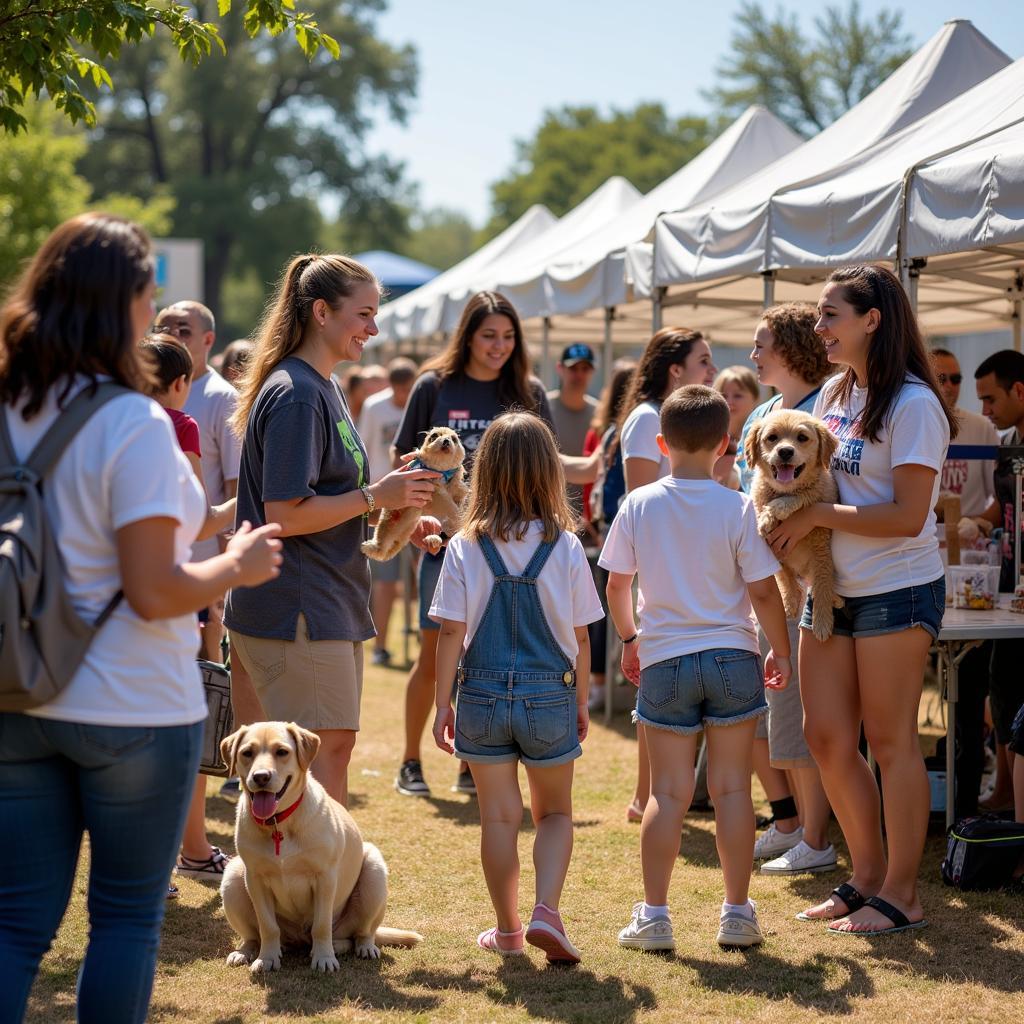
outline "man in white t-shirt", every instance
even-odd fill
[[[417,364],[405,357],[397,357],[388,364],[388,388],[365,399],[358,418],[357,431],[367,451],[369,479],[374,481],[387,474],[391,469],[390,450],[402,419],[407,401],[418,372]],[[377,631],[372,658],[374,664],[389,665],[392,658],[387,648],[387,634],[391,614],[401,578],[401,553],[386,562],[370,561],[371,581],[371,614]]]

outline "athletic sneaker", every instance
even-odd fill
[[[803,829],[800,825],[791,833],[781,833],[773,822],[764,833],[757,837],[754,847],[754,860],[766,860],[776,858],[781,854],[794,847],[803,840]]]
[[[643,902],[634,905],[630,923],[618,933],[618,941],[620,946],[645,950],[672,950],[676,948],[671,921],[667,915],[658,915],[648,918],[642,916]]]
[[[378,665],[389,666],[391,663],[391,656],[389,651],[383,648],[375,648],[372,655],[372,665]]]
[[[456,782],[451,788],[452,792],[472,795],[476,795],[477,791],[475,783],[470,769],[467,767],[459,771]]]
[[[830,871],[837,867],[837,856],[834,848],[830,843],[824,850],[816,850],[802,840],[798,844],[774,859],[763,863],[760,868],[760,873],[783,875],[789,875]]]
[[[720,917],[720,926],[717,937],[718,944],[724,948],[748,948],[763,942],[763,935],[758,922],[756,913],[751,902],[749,916],[741,911],[730,911],[722,913]]]
[[[230,777],[224,781],[219,790],[220,795],[230,799],[238,799],[240,795],[240,781],[238,777]]]
[[[395,788],[401,795],[426,797],[430,795],[431,791],[424,778],[421,763],[418,759],[411,759],[402,763],[395,781]]]

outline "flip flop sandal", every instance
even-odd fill
[[[847,910],[841,914],[837,914],[833,917],[809,916],[805,910],[795,915],[797,920],[808,922],[831,921],[846,917],[860,909],[865,905],[866,899],[856,888],[847,882],[844,882],[832,890],[831,896],[838,897],[846,904]]]
[[[642,821],[643,817],[643,811],[634,800],[626,807],[626,820],[630,823],[638,823]]]
[[[843,929],[829,926],[827,930],[833,934],[848,936],[869,936],[884,935],[925,928],[929,923],[924,919],[912,923],[901,910],[879,897],[874,896],[867,898],[864,902],[864,906],[872,908],[887,918],[893,923],[893,927],[887,928],[866,930],[862,929],[857,930]]]
[[[231,857],[225,854],[217,847],[212,847],[211,856],[205,859],[190,858],[181,854],[176,865],[176,873],[181,876],[202,879],[220,879],[224,872]]]
[[[495,927],[480,933],[476,940],[478,946],[482,949],[498,953],[503,956],[521,956],[526,954],[522,944],[524,931],[522,925],[518,930],[510,933],[501,932]],[[513,948],[506,948],[498,945],[498,938],[499,934],[502,938],[514,941],[518,939],[519,945]]]

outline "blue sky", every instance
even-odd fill
[[[515,139],[531,137],[546,108],[568,104],[628,108],[643,100],[662,101],[672,115],[709,112],[700,91],[713,83],[716,63],[726,54],[740,0],[636,0],[515,0],[501,4],[488,0],[393,0],[378,23],[381,36],[393,44],[413,42],[419,53],[420,87],[405,128],[382,120],[367,139],[371,150],[405,161],[409,178],[419,183],[422,205],[460,208],[479,226],[489,212],[489,183],[503,176],[515,161]],[[861,0],[865,15],[892,9],[902,10],[904,27],[920,46],[948,19],[965,17],[1013,58],[1024,56],[1024,21],[1020,0],[913,0]],[[812,15],[830,5],[813,0],[786,0],[782,7],[806,14],[809,32],[813,30]],[[779,4],[770,0],[762,6],[773,12]]]

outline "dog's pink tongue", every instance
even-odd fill
[[[252,808],[253,813],[257,818],[264,819],[271,817],[274,813],[278,802],[277,798],[273,792],[267,791],[259,791],[251,794]]]
[[[791,466],[779,466],[777,469],[777,480],[785,483],[792,482],[795,477],[795,468]]]

